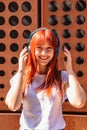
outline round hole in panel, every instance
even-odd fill
[[[80,0],[76,2],[76,7],[75,5],[76,10],[80,11],[84,11],[86,7],[86,2],[84,0]]]
[[[79,57],[76,58],[76,63],[79,64],[83,64],[84,62],[84,58],[79,56]]]
[[[77,70],[77,75],[78,77],[82,77],[83,75],[83,73],[80,69],[78,72]]]
[[[5,75],[5,71],[4,70],[0,70],[0,76],[4,76]]]
[[[2,97],[0,97],[0,100],[3,101],[4,101],[4,98]]]
[[[0,30],[0,37],[2,40],[5,36],[6,35],[4,30]]]
[[[12,43],[10,46],[10,50],[14,52],[18,51],[19,47],[17,43]]]
[[[70,15],[66,14],[68,15],[64,15],[62,18],[62,23],[65,25],[70,25],[72,23],[72,19]]]
[[[71,33],[70,30],[66,29],[64,31],[63,29],[62,35],[64,38],[68,38],[71,37]]]
[[[5,18],[1,16],[0,17],[0,25],[3,25],[5,22]]]
[[[82,29],[78,29],[76,32],[76,37],[79,38],[83,38],[85,35],[85,31]]]
[[[53,26],[57,25],[58,23],[58,17],[55,15],[51,15],[48,20],[48,23]]]
[[[78,44],[77,42],[76,49],[79,53],[80,52],[84,50],[85,49],[85,45],[83,43],[79,42]]]
[[[71,10],[72,8],[72,4],[70,0],[65,0],[62,4],[62,9],[67,12]]]
[[[66,43],[63,44],[62,49],[63,51],[64,49],[65,46],[68,50],[71,50],[71,48],[70,44],[66,42]]]
[[[12,30],[10,33],[10,37],[14,39],[18,37],[18,32],[16,30]]]
[[[24,43],[23,48],[28,47],[28,43]]]
[[[18,62],[18,58],[16,57],[12,57],[11,60],[12,65],[13,64],[17,64]]]
[[[16,12],[18,9],[18,4],[15,2],[10,2],[8,6],[8,9],[12,12]]]
[[[16,26],[19,22],[19,20],[17,16],[11,16],[9,19],[9,24],[13,26]]]
[[[5,59],[4,57],[0,57],[0,64],[4,64],[6,60]]]
[[[69,100],[67,99],[65,99],[65,102],[69,102]]]
[[[48,9],[53,12],[57,11],[58,9],[58,5],[56,1],[51,1],[48,5]]]
[[[4,43],[0,43],[0,52],[2,52],[6,50],[6,45]]]
[[[66,56],[63,58],[65,62],[66,60],[67,62],[67,57]]]
[[[24,16],[22,19],[22,24],[26,26],[30,25],[32,22],[32,20],[30,16]]]
[[[0,2],[0,12],[3,12],[5,9],[5,4],[2,2]]]
[[[0,89],[2,89],[6,86],[4,84],[0,84]]]
[[[76,18],[76,23],[80,25],[85,23],[85,17],[82,15],[78,15]]]
[[[12,74],[13,77],[15,75],[17,71],[15,70],[13,70],[11,74]]]
[[[27,39],[28,39],[31,33],[29,30],[24,30],[23,33],[23,37]]]
[[[28,12],[31,11],[32,7],[30,2],[24,2],[21,7],[24,12]]]

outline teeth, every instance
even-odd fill
[[[42,58],[44,57],[39,57],[43,60],[46,60],[47,58],[48,57],[44,58],[46,57]]]

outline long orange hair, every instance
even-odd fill
[[[48,91],[46,91],[48,96],[49,95],[50,95],[52,90],[52,86],[55,80],[56,82],[57,80],[56,84],[57,82],[57,87],[59,87],[60,93],[62,95],[61,79],[61,74],[58,70],[58,60],[57,56],[58,56],[56,53],[56,48],[58,45],[58,40],[51,30],[48,29],[44,30],[40,30],[35,33],[32,37],[30,41],[30,52],[28,56],[28,60],[25,71],[25,75],[24,77],[22,89],[23,89],[23,94],[24,92],[26,87],[26,83],[27,84],[31,83],[34,77],[37,70],[37,64],[35,56],[35,49],[39,43],[40,46],[40,44],[44,44],[45,41],[49,42],[49,43],[52,47],[54,50],[55,51],[54,56],[52,60],[49,64],[48,70],[46,75],[46,79],[43,85],[39,87],[39,90],[41,90],[45,88]]]

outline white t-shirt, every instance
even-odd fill
[[[20,119],[20,125],[23,129],[34,130],[56,130],[65,128],[66,124],[63,117],[62,110],[62,105],[65,100],[67,97],[63,90],[63,99],[61,102],[61,98],[58,94],[58,90],[55,85],[54,83],[53,85],[52,92],[52,96],[49,98],[44,92],[44,90],[37,93],[35,89],[36,88],[41,85],[44,81],[46,77],[45,75],[40,75],[36,74],[34,79],[32,83],[33,84],[29,84],[26,89],[23,101],[23,108]],[[68,82],[68,76],[66,71],[62,71],[61,73],[62,81],[62,89],[64,86],[64,84]]]

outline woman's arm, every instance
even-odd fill
[[[6,96],[5,102],[9,108],[10,110],[15,111],[19,109],[21,105],[22,99],[22,86],[24,71],[24,69],[26,65],[27,58],[28,52],[27,53],[27,48],[24,48],[20,54],[19,60],[19,64],[18,71],[16,74],[10,81],[11,88],[9,90]]]
[[[67,61],[64,61],[64,64],[65,68],[68,73],[69,81],[65,86],[65,90],[69,101],[74,107],[79,108],[83,107],[85,105],[86,99],[86,94],[83,88],[80,84],[79,81],[78,81],[76,76],[73,70],[72,65],[72,60],[70,52],[68,51],[66,47],[64,49],[64,54],[66,55],[67,59]]]
[[[10,81],[11,88],[9,90],[6,96],[5,102],[10,110],[15,111],[19,109],[21,105],[22,97],[22,87],[21,89],[22,84],[23,76],[22,72],[19,72],[19,70],[16,74]]]

